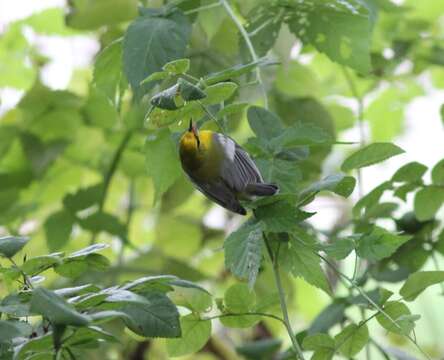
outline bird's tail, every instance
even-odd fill
[[[260,183],[254,183],[252,184],[248,184],[245,190],[245,191],[248,195],[259,196],[270,196],[275,194],[279,192],[279,190],[278,186],[274,184]]]

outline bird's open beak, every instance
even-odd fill
[[[193,131],[193,124],[192,119],[190,119],[188,131],[191,132]]]

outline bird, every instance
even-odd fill
[[[265,182],[258,168],[247,152],[231,138],[221,133],[205,130],[199,131],[191,118],[188,129],[184,132],[179,142],[179,154],[183,170],[194,186],[208,198],[224,208],[241,215],[246,215],[248,211],[241,205],[240,200],[251,200],[258,196],[271,196],[278,193],[279,189],[277,185]]]

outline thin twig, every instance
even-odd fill
[[[29,289],[33,289],[33,287],[31,279],[17,264],[12,258],[8,258],[11,263],[18,269],[23,278],[24,285]]]
[[[249,51],[251,57],[254,62],[258,62],[259,58],[256,52],[249,36],[247,32],[243,26],[237,18],[227,0],[220,0],[221,5],[224,7],[227,13],[235,24],[239,31],[246,44]],[[264,82],[263,81],[260,67],[256,67],[256,75],[257,79],[260,84],[260,86],[264,102],[264,107],[268,110],[268,100]]]
[[[200,320],[204,321],[222,318],[226,317],[245,316],[261,316],[271,318],[280,322],[285,325],[285,323],[283,319],[278,316],[272,314],[259,312],[249,312],[247,313],[233,313],[221,314],[209,317],[203,318]]]
[[[189,15],[200,11],[211,9],[215,7],[217,7],[221,5],[219,2],[216,2],[216,3],[205,5],[198,7],[194,9],[189,10],[184,12],[185,15]]]
[[[300,346],[292,329],[288,314],[288,312],[285,297],[285,293],[282,284],[279,271],[279,261],[278,257],[279,253],[280,243],[279,244],[275,254],[273,256],[273,253],[267,237],[265,233],[263,233],[264,240],[270,259],[272,263],[272,267],[276,285],[278,292],[280,301],[281,309],[283,316],[284,323],[287,330],[289,336],[292,342],[293,348],[298,359],[305,360],[302,350]]]

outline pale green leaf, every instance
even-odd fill
[[[437,186],[426,186],[417,192],[414,199],[414,210],[416,218],[420,221],[424,221],[429,220],[433,218],[444,203],[444,188]]]
[[[440,283],[444,282],[444,271],[423,271],[417,272],[411,274],[405,282],[399,292],[404,299],[408,301],[412,301],[416,299],[422,292],[430,286]]]

